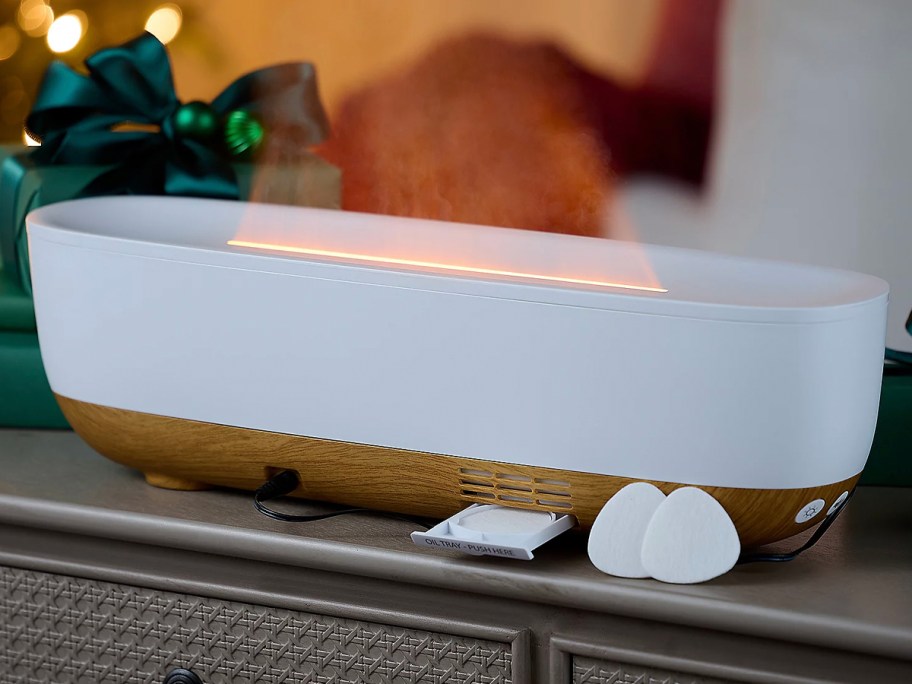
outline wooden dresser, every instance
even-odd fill
[[[844,515],[815,549],[793,563],[744,566],[705,585],[679,586],[606,577],[589,564],[582,535],[569,534],[543,548],[532,562],[476,557],[418,549],[409,542],[410,523],[360,514],[306,524],[284,524],[255,513],[249,493],[225,491],[178,492],[149,488],[139,474],[97,456],[71,432],[0,430],[0,684],[163,683],[176,667],[191,670],[204,684],[393,682],[439,684],[499,684],[533,682],[612,684],[688,684],[700,682],[857,682],[867,684],[912,682],[912,489],[862,488]],[[290,502],[287,510],[315,510],[303,503]]]

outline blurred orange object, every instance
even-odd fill
[[[614,235],[606,217],[615,178],[642,173],[664,175],[699,187],[703,180],[711,126],[715,63],[715,36],[722,0],[666,0],[653,52],[642,83],[631,86],[589,71],[555,45],[475,34],[443,42],[405,72],[382,79],[344,99],[334,121],[334,134],[320,152],[343,171],[343,208],[349,210],[590,235]]]
[[[557,48],[542,44],[523,44],[488,36],[478,35],[442,43],[408,72],[381,81],[347,98],[334,121],[333,138],[322,147],[321,154],[343,169],[343,208],[350,210],[592,235],[599,234],[602,214],[612,188],[608,154],[590,123],[592,118],[579,77],[580,69]]]

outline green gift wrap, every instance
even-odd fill
[[[28,212],[37,207],[76,197],[85,186],[104,171],[104,167],[79,165],[58,166],[54,165],[38,165],[22,145],[0,146],[0,253],[2,257],[2,267],[7,277],[13,279],[24,292],[31,293],[25,217]],[[0,318],[0,329],[6,327],[4,319]]]
[[[36,323],[32,299],[21,287],[16,279],[7,271],[0,266],[0,332],[6,331],[15,332],[36,332]]]
[[[0,268],[0,427],[45,427],[49,428],[68,427],[66,422],[51,392],[42,364],[35,327],[35,318],[31,299],[8,273]]]
[[[0,427],[39,428],[67,428],[68,424],[59,408],[48,384],[41,358],[36,332],[0,331]]]

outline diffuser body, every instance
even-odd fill
[[[203,483],[255,489],[274,468],[294,468],[302,478],[300,496],[442,517],[477,502],[572,513],[586,526],[617,489],[636,480],[650,481],[667,493],[681,485],[696,485],[713,494],[729,512],[745,546],[783,538],[806,528],[808,504],[822,500],[827,507],[853,485],[867,460],[878,410],[888,286],[877,278],[841,271],[588,238],[321,210],[205,200],[136,197],[81,200],[44,207],[29,216],[28,229],[40,345],[50,383],[73,427],[100,452],[173,486]]]

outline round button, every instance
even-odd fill
[[[845,490],[837,499],[832,505],[827,512],[827,516],[831,515],[837,511],[848,498],[849,492]]]
[[[818,499],[809,503],[799,511],[795,518],[795,522],[800,524],[808,521],[817,516],[823,509],[825,505],[825,501],[822,499]]]

